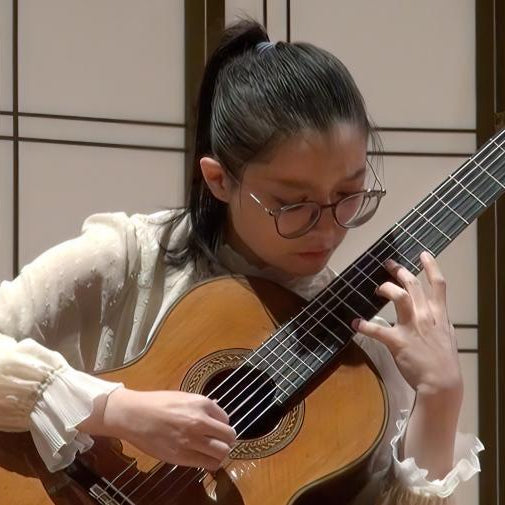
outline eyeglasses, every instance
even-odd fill
[[[350,194],[333,203],[322,205],[317,202],[309,201],[286,205],[279,208],[267,208],[254,193],[250,192],[249,196],[267,213],[274,218],[276,228],[279,235],[285,238],[297,238],[305,234],[319,222],[324,209],[331,208],[333,217],[336,223],[344,228],[357,228],[372,218],[376,211],[382,198],[387,192],[382,187],[380,180],[372,168],[375,181],[381,189],[368,189]],[[233,178],[238,182],[233,173]]]
[[[384,189],[378,190],[367,189],[347,196],[336,202],[324,205],[311,201],[288,205],[276,209],[266,208],[254,193],[248,193],[268,214],[274,218],[277,231],[280,235],[286,238],[296,238],[306,233],[316,225],[320,219],[324,209],[331,208],[334,219],[337,224],[345,228],[354,228],[360,226],[366,222],[375,214],[381,199],[386,193]]]

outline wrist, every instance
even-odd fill
[[[416,395],[415,408],[424,412],[428,416],[434,415],[441,422],[446,421],[452,423],[457,423],[462,404],[463,396],[463,383],[454,383],[451,387],[437,388],[418,388]]]
[[[102,436],[113,436],[118,437],[119,426],[117,422],[121,419],[116,413],[118,409],[117,405],[121,400],[127,390],[122,385],[112,391],[108,394],[102,395],[94,400],[92,413],[78,425],[77,429],[91,435]]]

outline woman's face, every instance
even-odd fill
[[[301,276],[315,274],[323,268],[346,234],[346,230],[335,223],[331,209],[324,210],[318,223],[304,235],[297,238],[287,239],[278,234],[274,220],[248,193],[253,192],[265,207],[275,209],[287,204],[297,203],[307,200],[325,204],[337,201],[349,193],[360,191],[365,181],[367,140],[365,134],[355,126],[346,123],[337,125],[327,133],[311,132],[291,138],[282,143],[268,162],[249,163],[245,170],[241,185],[233,185],[229,191],[227,224],[225,234],[226,241],[250,262],[260,267],[271,266],[292,275]]]

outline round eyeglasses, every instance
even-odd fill
[[[277,231],[284,238],[296,238],[306,233],[316,225],[320,219],[324,209],[331,208],[334,219],[337,224],[345,228],[354,228],[360,226],[366,222],[375,214],[381,199],[387,192],[383,189],[378,190],[368,189],[347,196],[333,203],[323,205],[310,201],[287,205],[274,209],[265,207],[257,196],[253,193],[248,193],[268,214],[274,218]]]

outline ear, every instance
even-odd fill
[[[200,159],[200,164],[203,177],[214,197],[226,203],[230,201],[231,196],[232,182],[225,168],[215,159],[208,157],[204,157]]]

